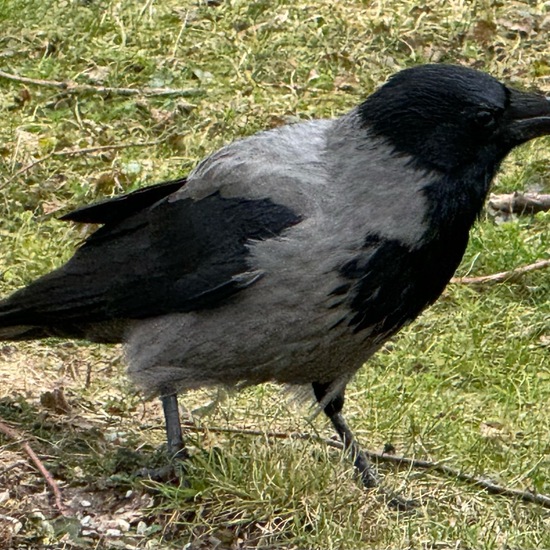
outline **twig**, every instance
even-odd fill
[[[450,283],[467,284],[500,283],[512,280],[525,273],[536,270],[548,267],[550,266],[550,259],[548,260],[541,260],[534,263],[519,267],[509,271],[496,273],[490,275],[474,277],[455,277],[451,279]]]
[[[111,150],[117,150],[134,147],[146,147],[158,145],[164,143],[166,138],[156,140],[147,142],[110,145],[89,147],[88,148],[72,149],[67,149],[51,153],[52,156],[71,156],[90,153]]]
[[[165,97],[169,96],[180,97],[189,97],[201,95],[205,92],[199,88],[180,89],[164,88],[153,88],[149,87],[141,88],[130,88],[110,87],[87,84],[79,84],[73,81],[57,81],[32,78],[16,75],[0,70],[0,78],[4,78],[9,80],[31,85],[55,88],[67,93],[96,93],[102,95],[136,96],[155,97]]]
[[[539,212],[550,210],[550,194],[523,193],[515,192],[511,194],[491,195],[488,204],[493,210],[509,214],[513,213],[518,214],[533,214]]]
[[[392,455],[384,453],[379,453],[366,450],[365,454],[372,460],[382,462],[389,462],[399,466],[405,466],[414,468],[434,471],[481,488],[492,494],[497,494],[514,498],[518,498],[524,501],[538,504],[550,509],[550,495],[541,494],[528,491],[506,488],[486,479],[467,474],[441,463]],[[318,442],[342,450],[345,448],[340,440],[329,439],[313,434],[301,432],[279,432],[232,428],[216,427],[199,427],[189,422],[184,422],[185,429],[196,432],[231,433],[244,435],[261,436],[278,439],[291,439]]]
[[[60,490],[55,480],[32,449],[27,441],[22,440],[22,439],[16,430],[7,426],[4,422],[0,421],[0,431],[8,437],[20,443],[23,449],[27,454],[40,472],[51,489],[54,495],[56,508],[57,508],[60,514],[65,515],[66,511],[66,508],[62,501],[62,498]]]
[[[30,170],[37,165],[47,160],[53,156],[53,153],[49,153],[49,154],[39,158],[19,170],[10,178],[9,178],[0,184],[0,188],[11,183],[14,179]]]
[[[1,470],[0,471],[0,477],[3,476],[10,471],[26,464],[26,462],[22,461],[18,461],[6,467],[5,467]]]
[[[66,149],[52,152],[44,156],[39,158],[20,169],[10,178],[1,183],[0,184],[0,188],[11,183],[14,179],[27,172],[36,166],[48,160],[53,157],[73,156],[111,150],[118,150],[135,147],[148,147],[158,145],[165,142],[167,138],[147,142],[100,146],[76,149]]]

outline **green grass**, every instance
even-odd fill
[[[66,260],[88,230],[57,222],[55,212],[187,173],[201,157],[234,139],[293,120],[339,115],[359,102],[397,69],[428,61],[462,63],[485,70],[516,86],[550,91],[550,6],[541,0],[519,2],[461,1],[437,2],[229,1],[217,5],[200,1],[0,0],[0,69],[31,78],[118,87],[165,87],[195,90],[190,96],[139,98],[63,91],[0,79],[0,293],[1,297]],[[323,444],[222,432],[212,428],[244,427],[265,431],[304,431],[331,436],[323,417],[308,421],[309,409],[296,406],[280,389],[266,384],[220,401],[205,417],[195,415],[201,429],[191,435],[192,456],[182,485],[137,482],[131,475],[136,468],[163,460],[156,450],[163,439],[159,404],[145,401],[126,382],[120,349],[54,341],[0,346],[0,416],[28,437],[60,484],[74,519],[57,519],[41,478],[28,464],[2,470],[25,459],[17,444],[0,439],[0,513],[19,519],[23,528],[12,540],[13,547],[96,548],[198,548],[550,549],[549,510],[496,496],[436,474],[379,465],[387,484],[421,501],[414,514],[393,513],[360,488],[343,454]],[[446,463],[469,474],[488,477],[510,487],[550,493],[550,367],[550,310],[548,270],[525,275],[517,282],[478,288],[451,284],[443,297],[366,365],[350,386],[346,412],[360,439],[373,451],[392,443],[399,454]],[[501,223],[486,215],[476,225],[459,275],[484,275],[549,257],[548,213]],[[550,140],[529,144],[508,157],[493,191],[550,190]],[[72,410],[63,416],[39,401],[45,391],[62,385]],[[158,144],[70,156],[51,154],[68,149],[154,142]],[[206,392],[193,392],[184,399],[191,410],[212,397]],[[0,545],[10,537],[0,520]],[[42,157],[48,158],[20,174],[23,169]],[[42,509],[45,521],[31,513]]]

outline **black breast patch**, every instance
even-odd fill
[[[405,324],[417,317],[422,310],[438,298],[455,271],[463,255],[469,235],[464,232],[449,239],[435,239],[414,249],[395,239],[386,239],[374,234],[368,234],[363,247],[356,257],[341,266],[340,271],[342,277],[352,283],[346,300],[352,312],[348,322],[355,333],[371,327],[374,334],[394,333]]]

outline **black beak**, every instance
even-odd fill
[[[507,120],[505,134],[505,138],[512,147],[528,141],[535,138],[550,134],[550,97],[546,97],[541,95],[510,89],[510,105],[505,115]]]

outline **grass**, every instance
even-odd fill
[[[57,222],[55,212],[185,173],[203,156],[235,138],[289,121],[338,115],[353,106],[398,69],[427,61],[461,63],[486,70],[518,87],[550,90],[550,59],[547,42],[550,14],[548,2],[433,1],[429,2],[235,1],[207,2],[0,0],[0,65],[3,70],[33,78],[118,87],[167,87],[195,90],[189,97],[142,97],[73,93],[0,79],[0,295],[4,295],[65,261],[89,230]],[[72,518],[56,518],[40,476],[29,466],[15,443],[0,438],[0,547],[27,548],[205,548],[542,549],[550,547],[549,510],[500,498],[438,475],[380,465],[388,484],[421,501],[415,514],[393,513],[360,489],[346,460],[336,451],[316,443],[217,432],[209,427],[247,427],[267,431],[308,431],[330,436],[324,419],[307,420],[308,412],[271,385],[253,388],[201,409],[212,395],[194,391],[184,399],[202,429],[192,435],[190,461],[183,485],[162,485],[138,481],[129,474],[141,465],[162,460],[157,449],[163,438],[159,405],[136,394],[125,378],[120,349],[54,341],[0,346],[0,416],[28,437],[62,487]],[[528,273],[517,282],[476,289],[451,284],[443,297],[366,365],[350,386],[346,412],[360,439],[374,451],[391,442],[399,454],[447,463],[470,474],[490,477],[507,486],[549,493],[550,304],[547,272]],[[486,214],[476,226],[459,274],[488,274],[549,257],[549,214],[541,214],[499,223]],[[527,145],[509,157],[495,184],[495,192],[534,190],[550,192],[548,139]],[[71,156],[49,155],[66,149],[155,142],[159,144]],[[72,410],[64,415],[48,402],[45,393],[61,386]],[[20,522],[21,530],[13,536],[6,515]],[[42,156],[47,158],[26,171],[20,171]]]

